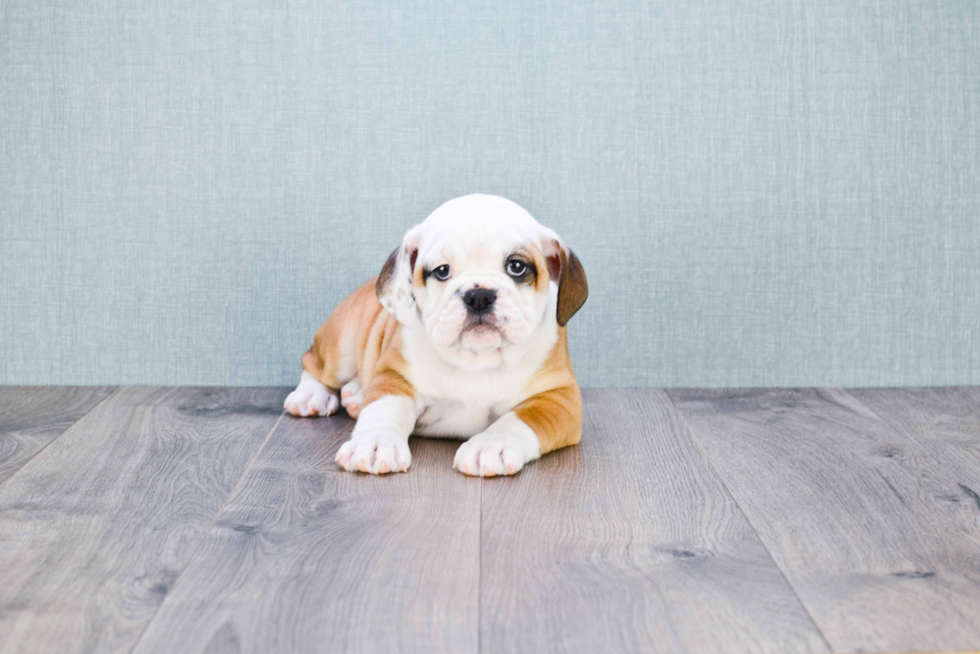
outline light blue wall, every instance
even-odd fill
[[[570,324],[574,360],[583,386],[980,384],[980,1],[724,0],[647,2],[494,0],[486,2],[273,2],[0,0],[0,383],[289,384],[297,379],[300,355],[332,308],[358,281],[375,274],[404,231],[447,198],[478,191],[507,195],[564,235],[579,254],[589,275],[592,297]]]

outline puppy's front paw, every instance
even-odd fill
[[[296,389],[287,396],[284,403],[284,407],[290,414],[301,417],[326,416],[336,413],[339,407],[339,401],[336,395],[317,381],[302,381]]]
[[[406,472],[411,463],[411,455],[407,441],[396,433],[382,431],[359,434],[341,446],[336,457],[336,462],[347,471],[360,471],[372,474],[382,474],[392,472]]]
[[[484,432],[475,436],[460,446],[454,458],[454,468],[468,475],[488,477],[505,474],[512,475],[519,471],[527,460],[526,455],[527,444],[525,437],[513,434]]]

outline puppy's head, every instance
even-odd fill
[[[502,351],[526,341],[547,320],[563,326],[585,301],[588,292],[585,274],[580,262],[555,232],[540,225],[524,208],[504,198],[486,195],[469,195],[449,201],[437,209],[425,221],[409,230],[400,246],[390,255],[377,281],[377,294],[383,306],[405,325],[420,323],[444,359],[471,369],[486,369],[500,363]]]

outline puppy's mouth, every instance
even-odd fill
[[[505,344],[505,339],[497,327],[495,318],[490,315],[482,314],[471,316],[467,321],[460,333],[458,342],[463,348],[478,352],[484,352],[498,349]]]
[[[460,333],[462,334],[473,329],[484,328],[497,329],[497,318],[492,314],[480,314],[476,315],[469,315]]]

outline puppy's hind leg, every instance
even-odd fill
[[[355,377],[341,388],[340,395],[340,403],[347,411],[351,418],[357,419],[360,409],[363,404],[364,396],[361,382],[359,378]]]
[[[319,381],[310,373],[304,370],[301,375],[300,381],[296,389],[288,395],[284,403],[284,409],[293,415],[302,417],[323,416],[332,415],[338,411],[340,403],[336,394]]]
[[[298,387],[286,400],[286,408],[295,415],[329,415],[337,412],[342,402],[337,396],[336,389],[345,388],[356,381],[357,386],[348,396],[355,396],[360,390],[358,375],[358,337],[360,325],[380,311],[375,295],[375,285],[373,280],[362,285],[336,307],[326,322],[318,329],[311,347],[302,357],[303,376]],[[354,398],[344,404],[351,416],[356,417],[364,400]]]

